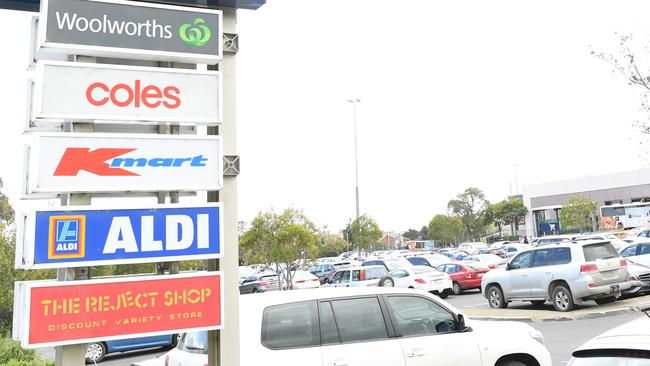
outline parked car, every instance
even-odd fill
[[[298,289],[306,289],[317,288],[321,286],[320,280],[318,277],[306,271],[299,271],[294,272],[292,276],[292,288],[297,290]]]
[[[479,262],[484,264],[488,266],[488,268],[493,269],[505,267],[508,261],[505,259],[493,254],[475,254],[477,255],[472,255],[465,258],[464,261],[471,262]]]
[[[183,334],[179,339],[177,346],[165,355],[164,366],[203,366],[208,364],[208,342],[207,331],[196,331]],[[245,314],[240,313],[240,319],[245,318]],[[292,292],[281,292],[284,293],[294,293]]]
[[[435,267],[442,263],[445,263],[449,261],[449,258],[443,255],[439,254],[432,254],[430,255],[426,255],[410,257],[405,258],[412,264],[415,265],[423,265],[431,267]]]
[[[368,260],[363,263],[362,266],[371,266],[380,265],[386,268],[387,271],[390,272],[398,268],[404,267],[413,265],[407,259],[403,258],[389,258],[391,259],[373,260]]]
[[[449,274],[452,284],[452,290],[455,295],[460,295],[464,290],[480,289],[482,278],[490,269],[473,267],[473,264],[463,263],[445,263],[447,264],[442,264],[436,267],[437,271]]]
[[[326,281],[326,283],[321,287],[356,287],[379,286],[394,287],[394,280],[389,275],[387,270],[382,266],[377,265],[375,266],[367,266],[350,268],[336,271],[332,277]]]
[[[86,345],[85,358],[86,363],[98,363],[102,361],[107,354],[137,350],[158,347],[173,347],[177,345],[178,338],[178,334],[169,334],[167,335],[151,336],[145,337],[122,339],[90,343]]]
[[[447,251],[445,252],[441,252],[440,254],[445,256],[452,260],[457,261],[464,260],[465,257],[469,256],[469,253],[462,251]]]
[[[265,273],[259,276],[260,281],[265,283],[266,285],[260,287],[265,291],[274,291],[287,288],[285,279],[284,279],[282,274],[280,274],[280,280],[278,279],[278,275],[275,273]]]
[[[513,257],[520,252],[526,250],[531,249],[531,245],[521,244],[510,244],[505,246],[501,249],[506,253],[506,258],[510,258]]]
[[[470,254],[472,254],[483,248],[487,248],[487,244],[480,242],[465,242],[467,243],[462,243],[458,245],[458,250],[460,251],[464,251]]]
[[[426,291],[438,296],[443,299],[449,296],[452,292],[452,282],[449,276],[445,273],[441,273],[428,266],[421,266],[418,265],[400,268],[390,273],[390,275],[394,280],[395,287],[410,288]]]
[[[565,242],[571,242],[571,238],[567,236],[558,235],[556,236],[546,236],[534,239],[530,244],[534,247],[555,244],[557,244]]]
[[[634,365],[635,366],[646,366],[650,365],[650,318],[643,316],[607,331],[593,338],[579,347],[572,353],[572,357],[567,366],[591,366],[595,365],[612,366]]]
[[[503,248],[493,248],[489,247],[485,248],[480,248],[477,254],[488,254],[495,255],[501,258],[506,258],[506,253]]]
[[[339,261],[320,265],[309,270],[309,272],[319,278],[321,284],[325,283],[325,280],[333,275],[336,270],[341,269],[353,267],[352,262],[348,261]],[[353,263],[361,263],[355,261]]]
[[[620,254],[631,262],[642,265],[646,266],[650,266],[650,239],[642,242],[636,241],[621,250]]]
[[[547,299],[551,301],[557,311],[571,311],[575,304],[588,300],[593,300],[600,304],[611,303],[632,285],[626,268],[627,262],[608,241],[585,241],[546,247],[540,247],[520,253],[503,269],[492,270],[483,276],[481,290],[492,308],[506,308],[510,301],[529,301],[535,304],[543,304]]]
[[[628,264],[627,269],[630,276],[630,280],[632,281],[632,286],[627,290],[623,291],[623,295],[628,295],[645,294],[650,293],[650,267],[649,267],[631,262],[628,259]]]
[[[627,242],[624,241],[618,238],[616,235],[607,233],[603,233],[599,234],[592,234],[579,237],[574,239],[574,241],[591,240],[611,241],[609,242],[618,250],[620,250],[627,246]]]
[[[264,281],[261,281],[258,276],[250,276],[241,280],[239,286],[239,290],[240,294],[249,294],[253,293],[264,292],[264,287],[268,284]]]

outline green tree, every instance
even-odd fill
[[[456,242],[463,230],[463,223],[459,217],[439,214],[431,219],[428,226],[428,235],[429,239],[447,244]]]
[[[318,257],[331,257],[336,256],[343,252],[347,251],[350,245],[346,240],[341,237],[342,236],[326,233],[321,233],[318,246]]]
[[[383,234],[375,220],[365,214],[360,216],[352,222],[351,227],[352,241],[356,248],[368,249],[380,239]]]
[[[429,240],[428,229],[429,228],[425,225],[420,229],[419,236],[419,240]]]
[[[412,240],[418,240],[420,237],[420,232],[414,229],[409,229],[408,231],[403,234],[403,236],[405,239]]]
[[[479,188],[471,187],[466,189],[463,193],[458,194],[456,198],[449,201],[448,208],[452,213],[460,218],[469,236],[474,239],[478,239],[483,230],[485,224],[483,217],[486,209],[490,202],[485,199],[484,193]]]
[[[511,225],[513,234],[516,230],[518,219],[526,215],[528,211],[520,198],[509,198],[493,204],[488,204],[483,216],[484,224],[494,224],[497,228],[499,232],[499,236],[502,236],[502,227],[505,225]]]
[[[291,289],[293,275],[299,262],[307,258],[314,258],[318,250],[318,231],[315,226],[301,211],[290,208],[279,214],[272,211],[258,214],[251,223],[250,228],[240,236],[240,245],[242,249],[245,262],[249,264],[260,263],[274,266],[280,278],[282,272],[287,280],[287,284]]]
[[[565,200],[560,211],[560,225],[568,227],[579,227],[581,235],[584,231],[585,227],[592,225],[592,214],[596,211],[597,205],[590,196],[584,195],[572,195]]]

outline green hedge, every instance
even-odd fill
[[[24,349],[20,346],[19,342],[6,338],[0,338],[0,366],[54,366],[53,362],[45,360],[39,357],[36,351]]]

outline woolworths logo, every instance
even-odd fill
[[[193,23],[194,24],[186,23],[179,27],[179,35],[181,39],[185,44],[193,46],[201,47],[206,45],[209,41],[211,37],[211,32],[209,28],[205,23],[204,19],[200,18],[196,18]]]

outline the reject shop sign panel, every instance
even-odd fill
[[[38,41],[39,53],[57,52],[71,54],[80,54],[92,56],[122,57],[130,59],[141,59],[216,64],[222,59],[222,11],[147,3],[138,1],[92,0],[42,0]]]
[[[29,150],[29,166],[27,181],[27,193],[96,192],[183,191],[218,190],[222,188],[223,177],[222,173],[223,159],[221,137],[213,136],[188,136],[82,133],[73,133],[61,134],[51,133],[49,134],[34,134],[34,141]]]
[[[131,277],[67,282],[45,281],[18,282],[15,287],[14,312],[14,338],[21,341],[23,347],[32,348],[84,343],[107,340],[138,337],[201,330],[221,329],[223,325],[223,311],[222,272],[198,272],[178,275]]]
[[[206,203],[201,205],[159,205],[126,209],[122,207],[118,209],[87,207],[59,207],[29,212],[18,217],[18,248],[16,258],[16,267],[25,269],[58,268],[135,263],[144,263],[218,258],[222,256],[223,230],[222,203]]]
[[[214,125],[221,123],[221,92],[222,80],[220,72],[145,67],[56,62],[42,62],[37,65],[37,75],[35,83],[34,118],[41,121],[54,120],[69,120],[108,121],[115,122],[126,121],[192,123]]]

